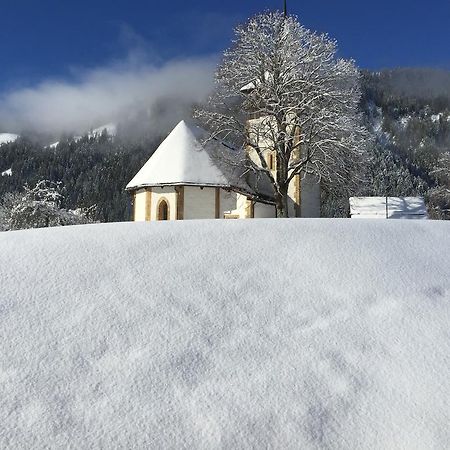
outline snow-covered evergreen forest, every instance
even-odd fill
[[[450,144],[450,72],[430,69],[399,69],[378,72],[363,71],[362,76],[362,90],[361,109],[365,115],[368,127],[375,137],[371,152],[372,158],[367,160],[365,178],[367,183],[351,189],[341,188],[337,190],[324,184],[323,216],[347,216],[349,195],[425,195],[430,214],[434,218],[450,218],[450,191],[448,171]],[[105,133],[76,139],[60,137],[58,145],[51,145],[42,138],[24,133],[14,142],[0,144],[0,199],[7,193],[22,191],[25,184],[33,187],[40,179],[63,183],[61,207],[69,209],[86,208],[96,205],[94,220],[105,222],[130,220],[130,203],[128,195],[124,190],[126,184],[153,152],[169,130],[149,128],[145,137],[135,136],[130,140],[130,133],[119,127],[117,135],[112,137]]]
[[[21,192],[25,183],[33,187],[39,180],[48,180],[54,182],[61,182],[61,206],[68,209],[89,208],[95,205],[95,221],[110,222],[128,220],[130,216],[130,206],[129,195],[123,190],[127,183],[162,140],[157,129],[153,137],[131,141],[120,136],[111,137],[104,133],[98,136],[85,136],[80,139],[62,139],[57,146],[46,146],[29,137],[20,137],[16,141],[0,145],[0,172],[6,172],[0,179],[0,198],[10,192]]]
[[[450,72],[430,69],[398,69],[373,73],[363,72],[363,95],[361,106],[367,118],[368,123],[375,136],[375,145],[373,149],[373,159],[369,165],[367,195],[390,195],[397,196],[418,195],[425,196],[430,215],[434,218],[450,219],[450,186],[449,182],[450,168]]]

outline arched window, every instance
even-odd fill
[[[163,199],[161,199],[158,205],[158,213],[157,220],[169,220],[169,206],[167,200]]]

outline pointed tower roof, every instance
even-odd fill
[[[222,186],[227,186],[231,183],[213,161],[210,154],[201,143],[207,136],[206,132],[198,127],[188,124],[183,120],[177,125],[127,186],[127,190],[146,186],[182,184]]]
[[[174,185],[178,184],[208,186],[232,186],[237,184],[244,188],[243,180],[231,180],[217,165],[213,160],[213,152],[223,151],[232,152],[226,146],[218,141],[210,141],[205,147],[202,143],[208,135],[206,131],[200,128],[181,121],[161,144],[150,158],[127,186],[127,189],[132,189],[149,186]]]

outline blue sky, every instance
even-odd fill
[[[112,121],[120,121],[139,111],[159,111],[148,116],[155,126],[168,126],[183,117],[186,106],[205,98],[210,91],[214,68],[221,52],[230,45],[234,27],[256,13],[268,9],[282,9],[283,0],[199,0],[195,1],[117,0],[0,0],[0,131],[19,132],[30,129],[52,133],[82,131]],[[314,2],[288,0],[289,12],[296,14],[305,26],[320,32],[326,32],[338,41],[340,57],[354,58],[360,67],[373,69],[404,66],[424,66],[450,69],[450,0],[379,0],[372,2],[361,0],[323,0]],[[166,110],[167,117],[161,114],[160,104],[170,105]]]
[[[218,53],[229,44],[233,26],[255,13],[264,9],[282,7],[282,0],[218,0],[179,1],[131,0],[127,1],[83,0],[1,0],[0,52],[2,56],[2,69],[0,73],[0,90],[22,83],[33,83],[48,77],[69,76],[74,68],[88,68],[104,64],[125,57],[131,48],[138,47],[156,61],[171,58]],[[415,0],[379,0],[375,2],[348,0],[324,0],[313,2],[289,0],[289,10],[298,15],[306,27],[327,32],[338,40],[341,54],[346,57],[353,57],[361,67],[374,68],[405,66],[433,66],[450,68],[450,2],[446,0],[419,1]]]

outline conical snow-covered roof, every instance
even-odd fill
[[[216,150],[232,152],[227,147],[218,141],[211,141],[205,146],[201,144],[207,136],[207,132],[198,127],[188,124],[182,120],[172,131],[127,186],[127,189],[134,189],[149,186],[174,185],[226,186],[248,188],[245,182],[237,177],[233,180],[230,176],[225,175],[225,170],[221,170],[213,160],[212,153]]]

